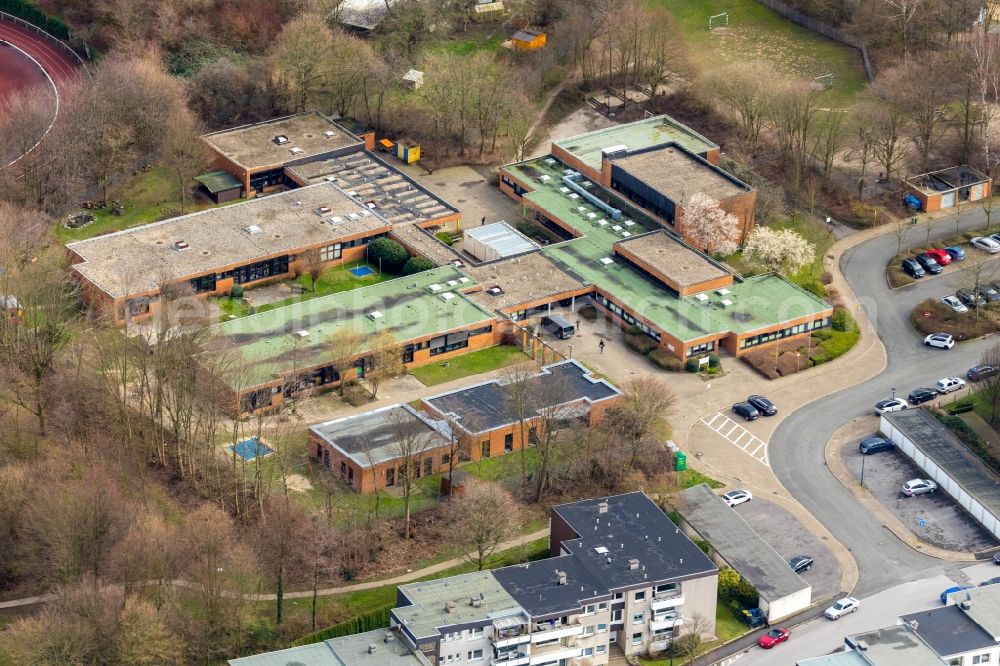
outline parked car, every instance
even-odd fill
[[[753,405],[748,402],[741,402],[733,405],[731,409],[736,414],[748,421],[756,420],[761,415]]]
[[[990,284],[984,284],[979,287],[979,292],[987,302],[995,302],[1000,301],[1000,292]]]
[[[722,496],[723,500],[728,506],[733,507],[751,500],[753,495],[750,491],[742,489],[737,490],[729,491]]]
[[[959,592],[966,590],[973,589],[973,586],[964,585],[962,586],[957,586],[951,587],[943,591],[940,595],[940,600],[942,604],[946,604],[948,599],[949,595],[954,593]]]
[[[905,496],[910,497],[925,494],[935,493],[938,488],[937,484],[933,480],[927,479],[913,479],[903,484],[902,488],[902,492]]]
[[[1000,243],[1000,233],[994,233],[987,237],[990,239],[994,241],[995,242]]]
[[[948,306],[956,313],[968,313],[968,307],[956,296],[952,295],[948,295],[941,298],[941,302]]]
[[[951,246],[944,249],[949,255],[953,261],[958,262],[966,260],[966,255],[965,251],[961,248],[957,246]]]
[[[758,644],[762,649],[769,649],[779,644],[788,640],[790,636],[790,630],[783,628],[778,628],[770,630],[759,639]]]
[[[954,345],[954,339],[952,335],[943,333],[934,333],[925,337],[924,341],[924,345],[934,347],[946,349],[951,349]]]
[[[943,271],[943,267],[932,257],[924,254],[915,256],[917,261],[926,272],[935,275],[939,274]]]
[[[956,291],[956,296],[960,299],[962,303],[969,307],[978,307],[986,305],[987,302],[981,294],[971,289],[963,289]]]
[[[945,377],[935,383],[934,389],[940,394],[947,394],[964,388],[966,384],[965,381],[957,377]]]
[[[794,572],[799,573],[810,570],[814,561],[811,557],[803,555],[793,556],[789,561],[789,565]]]
[[[542,329],[546,330],[560,339],[567,339],[572,338],[575,333],[575,326],[567,320],[557,315],[543,317],[540,324]]]
[[[949,253],[942,249],[932,249],[925,252],[925,255],[934,259],[939,265],[944,266],[951,263],[952,259]]]
[[[1000,551],[999,551],[994,554],[994,555],[992,559],[994,564],[996,565],[1000,565]]]
[[[761,415],[768,416],[774,416],[777,412],[777,407],[767,398],[760,395],[752,395],[748,397],[746,402],[755,408]]]
[[[903,398],[891,398],[879,401],[875,405],[875,411],[878,415],[900,411],[907,409],[909,405]]]
[[[934,389],[923,387],[914,389],[910,392],[907,398],[908,402],[913,405],[918,405],[936,398],[937,393]]]
[[[884,438],[875,436],[864,438],[859,444],[859,449],[860,453],[865,455],[872,454],[892,449],[895,446],[893,442]]]
[[[994,577],[987,580],[983,581],[979,584],[979,587],[994,585],[1000,583],[1000,577]]]
[[[969,369],[966,374],[966,378],[972,381],[981,381],[981,380],[997,374],[998,370],[996,367],[988,364],[977,364]]]
[[[825,610],[824,615],[831,620],[836,620],[846,614],[855,612],[859,607],[860,603],[857,598],[846,597],[837,601],[831,606]]]
[[[925,272],[922,266],[913,258],[907,258],[902,261],[901,268],[903,272],[912,277],[918,279],[924,276]]]
[[[976,237],[970,240],[970,245],[976,248],[992,254],[1000,252],[1000,243],[990,237]]]

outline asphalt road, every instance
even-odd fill
[[[770,440],[768,455],[773,471],[791,494],[854,554],[859,570],[859,580],[853,596],[867,596],[907,581],[957,572],[956,563],[944,562],[915,551],[886,530],[825,468],[823,449],[835,430],[854,418],[871,412],[874,402],[889,395],[892,388],[904,395],[910,390],[949,375],[961,375],[981,357],[983,350],[995,342],[990,338],[959,344],[949,351],[927,348],[909,322],[909,312],[922,299],[954,292],[955,277],[943,276],[927,279],[893,292],[885,281],[886,260],[896,254],[896,233],[889,233],[854,247],[842,256],[840,268],[868,314],[887,350],[888,364],[884,373],[864,384],[829,395],[799,409],[782,422]],[[982,228],[986,220],[979,209],[966,212],[959,228],[962,232]],[[952,217],[935,222],[930,239],[942,239],[955,234],[956,226]],[[907,229],[915,246],[926,241],[926,227],[920,225]]]

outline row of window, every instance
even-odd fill
[[[690,347],[687,350],[687,356],[691,356],[705,353],[713,351],[716,345],[716,341],[711,341]]]
[[[741,341],[741,348],[744,349],[787,337],[830,326],[831,317],[826,317],[780,330],[754,336],[747,337]]]
[[[454,653],[456,654],[442,655],[439,659],[439,664],[447,664],[462,662],[462,653]],[[467,652],[467,661],[472,662],[484,660],[484,653],[483,649],[476,649]]]
[[[442,641],[449,642],[449,641],[460,640],[464,637],[468,639],[474,639],[483,638],[485,634],[484,627],[472,628],[467,631],[446,632],[442,637]]]
[[[636,318],[617,304],[598,293],[595,297],[596,302],[620,318],[628,324],[635,326],[658,343],[661,341],[661,334]]]

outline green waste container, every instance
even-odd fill
[[[687,458],[685,453],[681,451],[677,451],[675,454],[675,471],[685,471],[687,468]]]

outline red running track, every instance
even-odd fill
[[[39,36],[30,30],[0,19],[0,38],[16,46],[34,58],[48,74],[60,93],[67,82],[73,78],[80,64],[63,50],[44,37]]]

